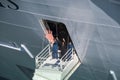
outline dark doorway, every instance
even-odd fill
[[[66,27],[65,24],[61,23],[62,22],[58,22],[47,20],[43,20],[43,22],[47,30],[51,30],[54,38],[56,38],[57,37],[60,41],[64,41],[62,40],[64,39],[66,43],[66,45],[70,42],[72,42]]]
[[[70,49],[72,50],[73,48],[75,51],[74,46],[71,39],[66,27],[65,24],[64,24],[60,22],[53,21],[47,20],[42,20],[42,22],[44,25],[45,29],[47,33],[47,37],[46,37],[51,44],[54,45],[56,42],[58,45],[58,52],[60,51],[60,57],[58,58],[62,58],[66,53],[67,56],[66,52]],[[57,49],[57,48],[53,47],[55,48],[52,47],[53,50],[54,48]]]

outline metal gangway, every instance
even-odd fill
[[[35,62],[36,68],[34,73],[33,80],[67,80],[69,77],[76,69],[80,64],[80,62],[73,48],[68,49],[67,51],[62,58],[58,59],[52,59],[52,54],[50,44],[48,44],[35,58]],[[59,55],[59,52],[58,53]]]

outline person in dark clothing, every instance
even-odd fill
[[[56,41],[58,42],[59,50],[60,50],[62,43],[59,39],[60,38],[56,37]]]
[[[58,59],[58,42],[55,40],[54,44],[53,42],[52,53],[52,58],[54,59]]]
[[[73,48],[73,46],[71,42],[69,42],[67,46],[67,48],[68,50]]]
[[[58,59],[58,43],[56,39],[54,37],[51,30],[46,30],[45,36],[47,40],[48,40],[51,45],[52,57],[54,59]]]
[[[65,43],[65,39],[63,38],[62,44],[60,49],[61,51],[61,58],[64,56],[67,50]]]
[[[67,46],[67,50],[69,50],[68,55],[68,60],[71,60],[72,56],[72,54],[73,46],[71,42],[69,42]]]
[[[56,37],[56,40],[58,44],[58,57],[60,60],[61,56],[61,50],[62,42],[58,39],[60,38]]]

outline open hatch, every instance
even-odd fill
[[[76,51],[74,47],[74,45],[71,39],[68,31],[64,23],[48,20],[41,20],[40,23],[42,28],[46,35],[46,31],[50,33],[47,38],[49,42],[43,50],[35,57],[35,61],[36,67],[35,72],[33,78],[33,80],[68,80],[68,79],[72,74],[78,67],[80,65],[80,61],[77,55]],[[55,42],[51,44],[50,39],[56,39],[56,40],[58,43],[58,49],[57,53],[58,57],[57,58],[53,58],[53,50],[52,52],[53,45]]]

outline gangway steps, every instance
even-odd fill
[[[37,55],[35,59],[36,61],[36,68],[34,73],[33,80],[68,80],[68,79],[72,74],[78,67],[80,64],[80,62],[77,55],[76,54],[73,50],[74,49],[68,49],[67,51],[62,58],[58,59],[52,59],[52,55],[48,54],[50,53],[50,49],[49,51],[50,48],[48,44],[47,47],[46,47]]]
[[[75,71],[79,66],[79,65],[82,63],[78,62],[69,73],[63,80],[68,80],[70,77]]]
[[[37,69],[35,69],[35,74],[34,72],[35,77],[34,75],[33,80],[55,80],[53,79],[58,80],[68,80],[68,79],[72,74],[78,67],[80,64],[80,63],[76,55],[74,55],[74,60],[73,58],[70,62],[69,60],[69,64],[67,64],[67,65],[62,71],[60,66],[52,67],[52,65],[47,66],[44,64],[49,63],[53,64],[51,63],[52,61],[54,66],[54,63],[58,60],[53,59],[51,60],[51,58],[48,58],[44,63],[43,67],[41,67]],[[45,77],[46,77],[48,78],[46,79],[41,79]],[[49,60],[51,61],[45,62],[48,60]]]

